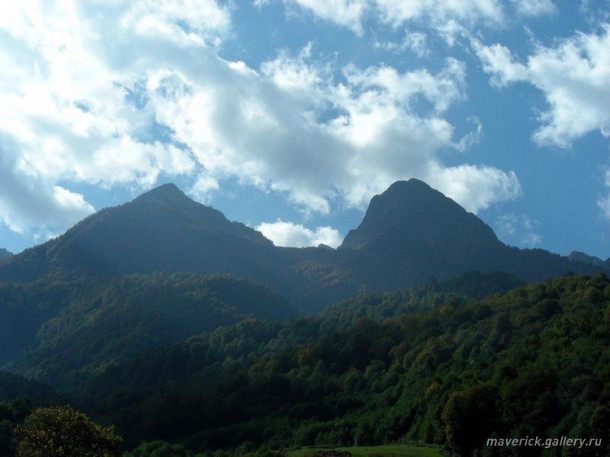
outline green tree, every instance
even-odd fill
[[[15,439],[17,446],[17,457],[115,457],[121,456],[122,438],[114,433],[114,427],[103,427],[95,423],[86,415],[73,409],[69,406],[52,408],[39,408],[35,410],[15,430]]]
[[[459,391],[455,391],[450,395],[440,417],[445,424],[446,435],[448,444],[460,457],[469,457],[473,450],[483,443],[497,427],[499,414],[497,389],[492,386],[480,385]]]

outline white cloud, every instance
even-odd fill
[[[44,240],[62,231],[69,225],[93,212],[93,207],[84,200],[83,196],[37,176],[33,176],[19,170],[15,163],[16,155],[15,146],[9,138],[0,135],[0,222],[13,231],[22,235],[32,237],[36,240]]]
[[[499,23],[503,18],[503,10],[501,4],[498,0],[466,0],[462,1],[428,0],[414,0],[410,1],[396,0],[376,0],[372,2],[378,10],[384,21],[397,26],[409,21],[427,18],[431,19],[433,25],[438,26],[451,20],[455,20],[467,24],[473,24],[480,21],[484,21],[492,23]]]
[[[610,0],[579,0],[579,13],[591,24],[598,24],[610,21]]]
[[[480,120],[474,116],[470,116],[467,120],[474,125],[476,129],[465,134],[458,142],[454,143],[454,148],[461,152],[465,152],[474,145],[478,144],[483,134],[483,126]]]
[[[492,204],[497,201],[511,200],[521,195],[521,186],[514,172],[507,173],[491,167],[483,166],[461,165],[456,167],[440,168],[429,175],[428,181],[432,186],[462,205],[467,210],[475,213],[482,209],[488,208]]]
[[[296,224],[278,219],[275,223],[263,223],[256,227],[256,230],[260,231],[264,236],[272,241],[276,246],[289,247],[301,247],[316,246],[323,244],[335,248],[341,244],[343,237],[336,229],[326,226],[322,227],[318,227],[313,231],[300,224]]]
[[[347,27],[353,30],[357,33],[362,33],[363,30],[361,22],[364,14],[368,6],[368,0],[292,0],[293,2],[323,19],[333,22],[339,25]]]
[[[407,51],[411,51],[416,56],[421,58],[430,55],[430,50],[427,44],[427,34],[420,32],[413,32],[406,30],[403,38],[401,42],[387,41],[376,41],[374,45],[377,48],[388,50],[397,54]]]
[[[598,205],[602,212],[602,213],[606,219],[610,220],[610,193],[604,197],[600,197],[598,200]]]
[[[608,194],[604,197],[600,197],[597,202],[598,205],[601,210],[603,215],[606,219],[610,220],[610,166],[605,171],[605,185],[608,189]]]
[[[551,0],[511,0],[516,9],[518,13],[524,16],[535,16],[550,15],[556,13],[557,10],[554,4]]]
[[[3,70],[0,80],[0,136],[3,140],[2,160],[3,190],[1,198],[2,222],[12,230],[23,234],[58,233],[94,210],[80,195],[56,183],[83,182],[108,186],[118,183],[137,183],[142,188],[149,188],[162,170],[170,175],[191,173],[195,165],[189,153],[167,143],[152,139],[142,140],[143,133],[149,136],[155,113],[147,109],[137,110],[127,100],[127,92],[141,69],[137,59],[121,60],[141,49],[149,37],[139,39],[120,27],[139,17],[143,22],[147,18],[175,28],[179,24],[192,30],[180,32],[187,38],[201,34],[201,40],[191,39],[196,44],[211,33],[220,33],[228,27],[225,11],[214,7],[214,1],[185,1],[179,2],[91,2],[85,5],[69,1],[50,4],[46,2],[3,2],[0,8],[0,60]],[[140,59],[149,59],[155,44],[148,49],[149,55],[141,54]]]
[[[2,197],[3,223],[18,231],[47,223],[64,228],[93,209],[82,198],[69,190],[70,184],[88,183],[107,187],[127,184],[144,189],[154,185],[159,175],[189,177],[192,194],[204,199],[218,189],[220,180],[231,179],[282,195],[305,212],[330,213],[333,203],[361,208],[396,180],[419,177],[446,191],[461,204],[474,211],[518,195],[518,182],[514,174],[486,166],[445,167],[439,158],[440,149],[464,149],[477,133],[456,143],[453,127],[444,116],[451,107],[465,100],[465,64],[450,58],[436,73],[423,68],[404,72],[386,65],[335,68],[327,62],[316,61],[311,43],[296,56],[283,52],[257,69],[220,58],[215,43],[231,30],[229,11],[211,0],[153,1],[143,0],[135,2],[13,2],[0,8],[0,63],[4,69],[0,77],[0,137],[10,143],[10,157],[1,164],[5,177]],[[363,3],[343,1],[334,6],[346,17],[359,17]],[[322,227],[308,237],[332,245],[339,235]],[[468,3],[481,14],[496,3],[480,1]],[[308,2],[309,8],[324,8],[320,2]]]
[[[139,34],[153,37],[159,34],[166,38],[183,44],[196,43],[202,41],[213,43],[228,31],[230,27],[230,14],[226,9],[219,6],[216,0],[140,0],[133,2],[127,12],[121,18],[123,28],[135,30]]]
[[[193,185],[190,192],[198,201],[204,202],[208,201],[211,194],[216,191],[220,188],[219,184],[217,180],[211,177],[207,176],[200,176],[197,180]]]
[[[520,214],[507,214],[500,217],[497,222],[500,239],[516,244],[520,247],[532,248],[541,244],[542,238],[536,229],[541,223],[531,220],[528,215]]]
[[[593,131],[599,131],[604,137],[610,137],[610,24],[605,24],[599,34],[591,34],[579,33],[551,48],[539,46],[533,54],[528,57],[526,63],[518,63],[507,48],[498,44],[487,46],[475,42],[474,46],[486,72],[492,74],[492,83],[503,86],[516,82],[530,83],[543,92],[548,104],[548,110],[542,113],[539,120],[543,125],[534,133],[533,138],[539,145],[551,145],[563,148],[570,147],[573,141]]]
[[[368,19],[374,18],[384,25],[399,27],[409,22],[426,21],[427,25],[435,29],[451,41],[453,36],[461,32],[464,27],[469,27],[479,23],[490,25],[497,25],[502,23],[504,16],[502,5],[499,0],[465,0],[457,1],[435,0],[319,0],[285,0],[285,3],[296,5],[308,11],[322,19],[350,29],[359,34],[363,34],[363,22]],[[270,1],[256,1],[259,7]]]
[[[474,39],[473,45],[485,72],[491,74],[491,84],[497,87],[502,87],[516,81],[521,81],[527,79],[527,68],[525,65],[515,62],[511,52],[507,47],[497,44],[486,46],[475,40]]]
[[[426,33],[416,32],[411,33],[407,32],[403,41],[403,47],[409,49],[413,52],[419,57],[423,57],[429,54],[430,52],[426,42],[427,38]]]

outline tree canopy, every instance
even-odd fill
[[[114,427],[103,427],[95,423],[85,414],[77,411],[69,406],[51,408],[37,408],[15,430],[15,439],[17,446],[17,457],[117,457],[121,456],[122,438],[114,433]]]

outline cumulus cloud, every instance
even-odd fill
[[[533,54],[528,57],[525,63],[518,63],[508,48],[498,44],[486,46],[474,41],[474,47],[485,71],[491,75],[493,85],[504,86],[518,82],[530,83],[543,92],[549,108],[541,114],[539,120],[542,125],[532,136],[537,144],[567,148],[577,139],[593,131],[599,131],[604,137],[610,137],[610,24],[605,24],[598,33],[579,33],[561,42],[555,47],[538,46]]]
[[[395,28],[416,22],[425,22],[427,26],[446,36],[449,40],[457,34],[476,25],[491,26],[502,26],[506,19],[505,3],[498,0],[466,0],[456,1],[434,0],[284,0],[284,3],[298,7],[322,19],[350,29],[359,34],[363,33],[363,22],[373,19],[384,25],[389,25]],[[557,10],[552,0],[509,0],[517,17],[533,17],[554,14]],[[256,3],[259,7],[270,3],[272,0],[257,0]]]
[[[507,173],[491,167],[483,166],[461,165],[456,167],[439,168],[436,172],[431,174],[428,180],[431,185],[462,205],[467,210],[475,213],[482,209],[488,208],[495,201],[511,200],[522,194],[521,187],[515,172]]]
[[[16,163],[16,152],[10,139],[0,136],[0,222],[16,233],[30,237],[38,241],[44,241],[50,237],[59,234],[68,225],[80,219],[94,211],[93,207],[84,200],[83,196],[37,176],[28,175],[27,170],[20,170]]]
[[[215,43],[230,29],[231,20],[228,10],[222,7],[214,0],[139,0],[131,3],[130,7],[121,19],[123,27],[134,30],[139,34],[153,36],[160,34],[168,39],[186,43],[192,40],[196,41],[203,40]]]
[[[369,3],[367,0],[292,0],[293,3],[305,9],[310,11],[317,16],[321,18],[349,28],[358,33],[363,33],[362,20]]]
[[[431,19],[433,25],[437,26],[455,20],[468,25],[482,21],[492,23],[499,23],[503,18],[503,11],[501,3],[497,0],[468,0],[457,2],[451,2],[440,0],[416,0],[407,2],[400,0],[376,0],[371,2],[378,10],[384,21],[397,26],[409,21],[425,18]]]
[[[604,197],[600,197],[597,202],[600,209],[601,209],[602,213],[606,219],[610,220],[610,166],[605,171],[605,185],[608,189],[608,194]]]
[[[445,33],[459,29],[458,23],[464,26],[472,25],[481,22],[492,24],[497,24],[501,22],[504,16],[500,0],[466,0],[449,2],[444,0],[332,0],[290,0],[285,3],[294,5],[306,10],[320,18],[351,29],[357,33],[362,33],[364,20],[369,17],[373,17],[384,24],[397,27],[411,21],[427,20],[431,26]],[[270,3],[258,1],[259,5]]]
[[[398,54],[406,51],[410,51],[416,56],[420,58],[428,56],[431,52],[427,44],[427,34],[420,32],[413,32],[406,30],[403,38],[401,42],[391,41],[383,41],[377,40],[374,44],[375,47],[379,49],[384,49]]]
[[[532,220],[529,216],[522,214],[511,214],[502,215],[498,220],[497,225],[500,239],[514,243],[520,246],[531,248],[535,247],[541,244],[542,240],[542,236],[537,232],[537,228],[541,223]]]
[[[69,2],[3,2],[0,6],[0,63],[4,69],[0,78],[0,137],[2,141],[2,222],[13,231],[30,235],[39,231],[51,234],[60,232],[94,210],[82,196],[57,183],[83,182],[111,186],[118,183],[138,184],[142,188],[149,188],[162,170],[171,175],[192,172],[195,164],[188,151],[152,138],[150,132],[156,114],[148,109],[135,110],[130,91],[141,70],[136,59],[125,62],[122,57],[132,55],[149,37],[137,38],[133,36],[143,33],[142,28],[133,26],[136,19],[151,24],[167,24],[174,39],[180,35],[175,28],[180,24],[182,35],[196,44],[227,27],[226,13],[211,1],[153,2],[143,0],[127,4],[91,2],[85,6]]]
[[[519,187],[515,174],[482,165],[446,167],[439,158],[440,149],[464,149],[480,130],[456,142],[453,125],[446,119],[447,110],[466,99],[464,63],[450,58],[435,72],[424,68],[404,71],[386,65],[333,67],[333,63],[316,61],[311,44],[295,55],[285,51],[254,69],[242,62],[225,60],[218,55],[218,42],[231,34],[230,12],[213,0],[150,1],[140,0],[132,2],[4,2],[0,8],[0,65],[0,137],[10,139],[10,158],[3,161],[4,191],[0,197],[4,224],[19,232],[37,225],[68,225],[92,210],[82,197],[70,191],[70,183],[89,183],[108,187],[127,184],[145,189],[153,186],[159,175],[188,177],[192,194],[204,199],[219,189],[219,182],[228,179],[282,195],[305,212],[330,213],[333,203],[362,208],[374,194],[381,192],[395,180],[416,177],[427,180],[473,212],[518,195]],[[336,10],[346,18],[358,18],[365,3],[336,1]],[[339,235],[327,228],[313,231],[307,238],[334,245]],[[496,1],[470,1],[471,9],[492,19]],[[302,4],[313,10],[323,10],[322,2],[313,1]],[[17,201],[29,202],[17,211]],[[307,233],[292,227],[292,233]]]
[[[341,244],[343,238],[339,231],[331,227],[326,226],[322,227],[318,227],[314,230],[309,229],[300,224],[296,224],[278,219],[276,222],[268,223],[263,223],[257,226],[256,230],[260,231],[264,236],[272,241],[276,246],[289,247],[301,247],[316,246],[323,244],[335,248]]]
[[[425,33],[417,32],[413,32],[411,33],[407,32],[401,46],[404,49],[409,49],[415,54],[419,57],[427,56],[430,52],[426,42],[427,41],[427,37]]]
[[[524,16],[538,16],[554,14],[556,12],[556,8],[554,4],[551,0],[511,0],[516,9],[518,13]]]

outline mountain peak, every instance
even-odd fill
[[[349,232],[341,247],[346,248],[358,249],[368,245],[390,244],[394,246],[407,244],[416,247],[434,246],[438,247],[453,243],[462,245],[470,243],[497,242],[497,238],[490,227],[449,198],[417,178],[393,183],[386,191],[373,197],[363,220],[358,228]]]
[[[170,202],[175,203],[181,200],[187,200],[191,201],[191,199],[184,194],[174,183],[167,183],[154,188],[132,200],[135,202],[154,201],[159,202]]]
[[[390,209],[397,212],[402,215],[408,212],[417,211],[457,211],[461,213],[466,213],[466,211],[454,201],[447,197],[439,191],[431,187],[423,181],[413,178],[407,181],[398,181],[394,183],[384,192],[380,195],[375,196],[371,201],[368,212],[372,210],[374,214],[377,211]]]
[[[412,190],[420,189],[421,190],[433,190],[428,184],[421,180],[414,178],[407,180],[400,180],[393,183],[388,188],[384,193],[399,191]]]

